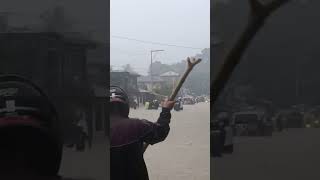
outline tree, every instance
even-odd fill
[[[123,70],[127,72],[137,74],[133,69],[131,65],[129,64],[127,64],[123,66]]]
[[[164,64],[163,65],[160,61],[156,61],[152,63],[152,75],[155,76],[159,76],[159,75],[169,71],[173,71],[172,67],[170,65]],[[151,68],[149,66],[149,72]]]
[[[158,94],[160,94],[166,96],[170,96],[173,90],[173,85],[169,83],[168,85],[167,83],[163,85],[159,88],[154,89],[154,91]]]
[[[209,84],[210,80],[210,48],[206,48],[202,50],[200,54],[195,55],[195,58],[201,58],[202,62],[194,68],[192,72],[185,82],[183,86],[191,91],[197,95],[207,94],[207,96],[210,92],[210,88]],[[169,65],[167,64],[162,64],[161,62],[157,61],[152,64],[152,71],[154,76],[170,71],[173,71],[181,75],[183,74],[186,68],[186,64],[187,64],[186,60],[183,60],[179,62],[174,64]]]

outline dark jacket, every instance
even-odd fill
[[[148,180],[148,174],[143,155],[143,144],[144,142],[152,145],[159,142],[163,141],[167,136],[170,130],[169,124],[171,118],[171,114],[169,109],[163,108],[158,119],[155,123],[145,120],[138,119],[124,118],[117,116],[111,116],[110,120],[111,122],[111,132],[110,136],[111,140],[111,150],[110,154],[111,158],[110,164],[111,170],[111,180]]]

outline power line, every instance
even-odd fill
[[[145,67],[133,67],[132,66],[130,67],[134,70],[138,69],[141,70],[149,70],[149,68]],[[112,67],[119,68],[123,68],[126,66],[124,65],[111,65]]]
[[[116,36],[112,35],[111,37],[118,39],[124,39],[126,40],[139,42],[149,44],[159,45],[164,46],[168,46],[181,48],[192,49],[196,49],[201,50],[205,48],[200,48],[192,47],[184,46],[169,44],[157,42],[148,41],[136,39],[122,36]]]
[[[113,47],[110,47],[110,48],[122,53],[126,54],[127,55],[141,56],[145,56],[148,54],[146,53],[134,53],[127,51],[117,48]]]

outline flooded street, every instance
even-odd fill
[[[235,138],[235,150],[233,155],[226,155],[221,158],[217,158],[211,159],[211,179],[218,180],[242,179],[251,180],[281,180],[288,179],[292,180],[313,179],[320,179],[319,169],[320,163],[320,158],[319,154],[320,150],[320,143],[318,139],[320,138],[320,129],[290,129],[286,132],[276,133],[271,137],[247,138]]]
[[[64,177],[79,179],[84,180],[109,180],[109,154],[107,150],[107,138],[101,135],[95,138],[92,148],[87,150],[83,152],[77,152],[69,148],[65,148],[61,166],[60,170],[60,174]]]
[[[166,140],[158,144],[149,147],[145,154],[145,160],[148,168],[149,174],[151,180],[208,180],[210,177],[210,144],[210,130],[209,122],[210,112],[210,108],[209,103],[200,103],[195,105],[185,105],[184,110],[179,112],[175,111],[172,111],[171,130]],[[130,117],[144,118],[152,121],[156,121],[161,110],[146,110],[141,106],[138,110],[131,110]]]

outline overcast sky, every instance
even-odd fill
[[[52,8],[56,5],[61,5],[65,7],[66,14],[68,18],[73,22],[74,27],[73,31],[81,32],[85,32],[92,31],[94,36],[96,40],[101,40],[105,39],[105,43],[108,39],[109,35],[107,32],[108,22],[109,24],[108,16],[109,8],[106,0],[88,0],[84,1],[80,0],[29,0],[25,1],[21,0],[0,0],[0,12],[7,12],[14,13],[10,15],[11,25],[19,26],[22,25],[38,24],[40,19],[39,20],[39,15],[45,11]]]
[[[110,4],[111,58],[111,63],[116,68],[120,68],[124,65],[130,63],[138,73],[146,74],[150,63],[150,50],[162,49],[165,52],[159,52],[154,54],[154,60],[160,61],[164,63],[172,63],[180,61],[188,56],[192,56],[201,52],[201,49],[210,47],[210,0],[111,0]],[[0,11],[12,12],[17,14],[11,16],[13,25],[30,24],[35,24],[39,23],[39,14],[44,11],[51,8],[57,3],[65,6],[66,14],[74,21],[75,31],[83,32],[92,31],[97,40],[109,39],[107,31],[108,23],[108,9],[107,1],[103,0],[92,0],[88,1],[70,0],[30,0],[26,1],[16,0],[1,0],[0,5]],[[117,38],[118,36],[128,38],[152,42],[191,47],[196,49],[181,48],[169,46],[163,46],[122,39]]]
[[[181,61],[187,57],[200,53],[202,48],[209,48],[210,44],[210,0],[122,0],[111,0],[111,20],[110,24],[111,32],[111,65],[118,69],[125,64],[131,64],[135,70],[142,74],[146,74],[150,63],[150,50],[166,50],[163,52],[158,52],[154,54],[154,60],[170,64]],[[162,43],[172,45],[192,47],[195,49],[160,45],[135,41],[140,40],[149,42]],[[134,40],[128,40],[125,38],[134,39]]]

